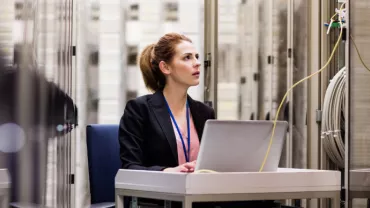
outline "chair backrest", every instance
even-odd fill
[[[88,155],[89,177],[90,182],[91,202],[92,204],[106,202],[115,202],[115,177],[121,165],[119,150],[118,131],[118,125],[111,125],[95,124],[93,125],[88,125],[86,131],[87,129],[87,151]]]

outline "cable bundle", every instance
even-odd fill
[[[330,83],[325,94],[322,116],[322,123],[321,136],[322,142],[324,149],[331,160],[340,168],[344,168],[344,160],[345,148],[342,133],[344,133],[344,122],[345,100],[345,92],[346,72],[344,66],[333,78]]]

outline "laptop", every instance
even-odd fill
[[[213,120],[208,120],[205,125],[197,161],[195,171],[204,170],[210,170],[220,172],[257,172],[259,171],[265,156],[269,145],[273,126],[273,121],[254,120],[252,121],[235,121]],[[263,169],[263,172],[277,171],[288,127],[288,122],[284,121],[277,121],[273,140],[269,154]]]

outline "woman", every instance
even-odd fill
[[[187,93],[188,87],[199,85],[200,69],[199,56],[191,40],[185,36],[179,34],[171,33],[163,36],[156,44],[152,44],[146,47],[142,52],[139,59],[139,63],[145,84],[148,89],[154,92],[154,94],[140,97],[127,103],[119,128],[120,155],[122,163],[122,168],[127,169],[145,170],[171,172],[193,172],[205,123],[209,119],[215,119],[215,114],[212,108],[200,102],[193,100]],[[204,203],[199,207],[206,207]]]
[[[139,59],[139,63],[145,84],[148,89],[155,93],[152,95],[147,95],[128,102],[121,120],[119,133],[121,149],[122,168],[128,169],[151,170],[171,172],[193,172],[199,148],[199,144],[206,120],[215,118],[213,109],[202,103],[194,100],[187,95],[188,87],[199,85],[200,69],[199,55],[197,52],[190,39],[182,35],[171,33],[162,37],[157,44],[151,44],[144,49]]]

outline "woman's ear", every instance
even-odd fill
[[[169,67],[167,63],[163,61],[162,60],[159,64],[159,67],[161,71],[164,75],[169,75],[170,73],[170,71]]]

